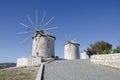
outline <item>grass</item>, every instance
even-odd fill
[[[0,80],[35,80],[39,67],[23,67],[21,68],[17,68],[2,70],[0,72]]]

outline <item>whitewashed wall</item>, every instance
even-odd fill
[[[83,51],[81,54],[81,59],[89,59],[89,57],[86,51]]]
[[[41,63],[41,58],[39,57],[26,57],[24,58],[18,58],[17,61],[17,67],[32,66],[35,65],[40,65]]]
[[[49,36],[42,36],[38,34],[37,37],[36,36],[33,40],[32,52],[32,56],[37,56],[46,57],[50,57],[55,56],[54,51],[54,43],[55,39]]]
[[[65,44],[64,49],[64,59],[79,59],[80,58],[79,53],[79,45],[75,44],[67,43],[69,44]]]
[[[91,56],[91,62],[96,63],[94,64],[99,64],[113,67],[120,68],[120,53],[115,53],[117,54],[111,54],[99,55],[95,55]]]

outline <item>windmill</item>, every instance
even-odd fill
[[[29,26],[23,23],[20,23],[21,25],[28,29],[28,31],[24,32],[20,32],[17,34],[22,34],[31,33],[34,35],[30,37],[32,37],[33,44],[32,42],[32,56],[37,57],[43,57],[45,58],[55,56],[54,51],[54,43],[56,38],[47,32],[49,30],[55,29],[59,27],[49,27],[49,28],[47,27],[50,22],[54,19],[54,17],[50,18],[44,25],[43,23],[46,16],[46,12],[45,11],[43,15],[40,24],[38,21],[38,14],[36,10],[36,20],[34,24],[32,20],[30,17],[31,16],[27,16],[28,19],[32,26],[32,27]],[[22,43],[26,41],[28,39],[27,37],[22,41],[21,41]]]
[[[67,42],[68,43],[64,44],[64,59],[79,59],[80,57],[79,52],[79,48],[80,44],[74,40],[77,40],[74,38],[75,39],[67,40]]]

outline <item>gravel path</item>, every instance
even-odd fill
[[[50,63],[46,64],[45,63],[44,74],[44,80],[120,80],[120,69],[116,69],[108,67],[104,67],[106,66],[92,64],[90,61],[86,60],[57,60],[59,61],[54,61]]]

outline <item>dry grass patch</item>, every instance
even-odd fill
[[[0,80],[35,80],[39,67],[23,67],[21,68],[17,68],[2,70],[0,72]]]

